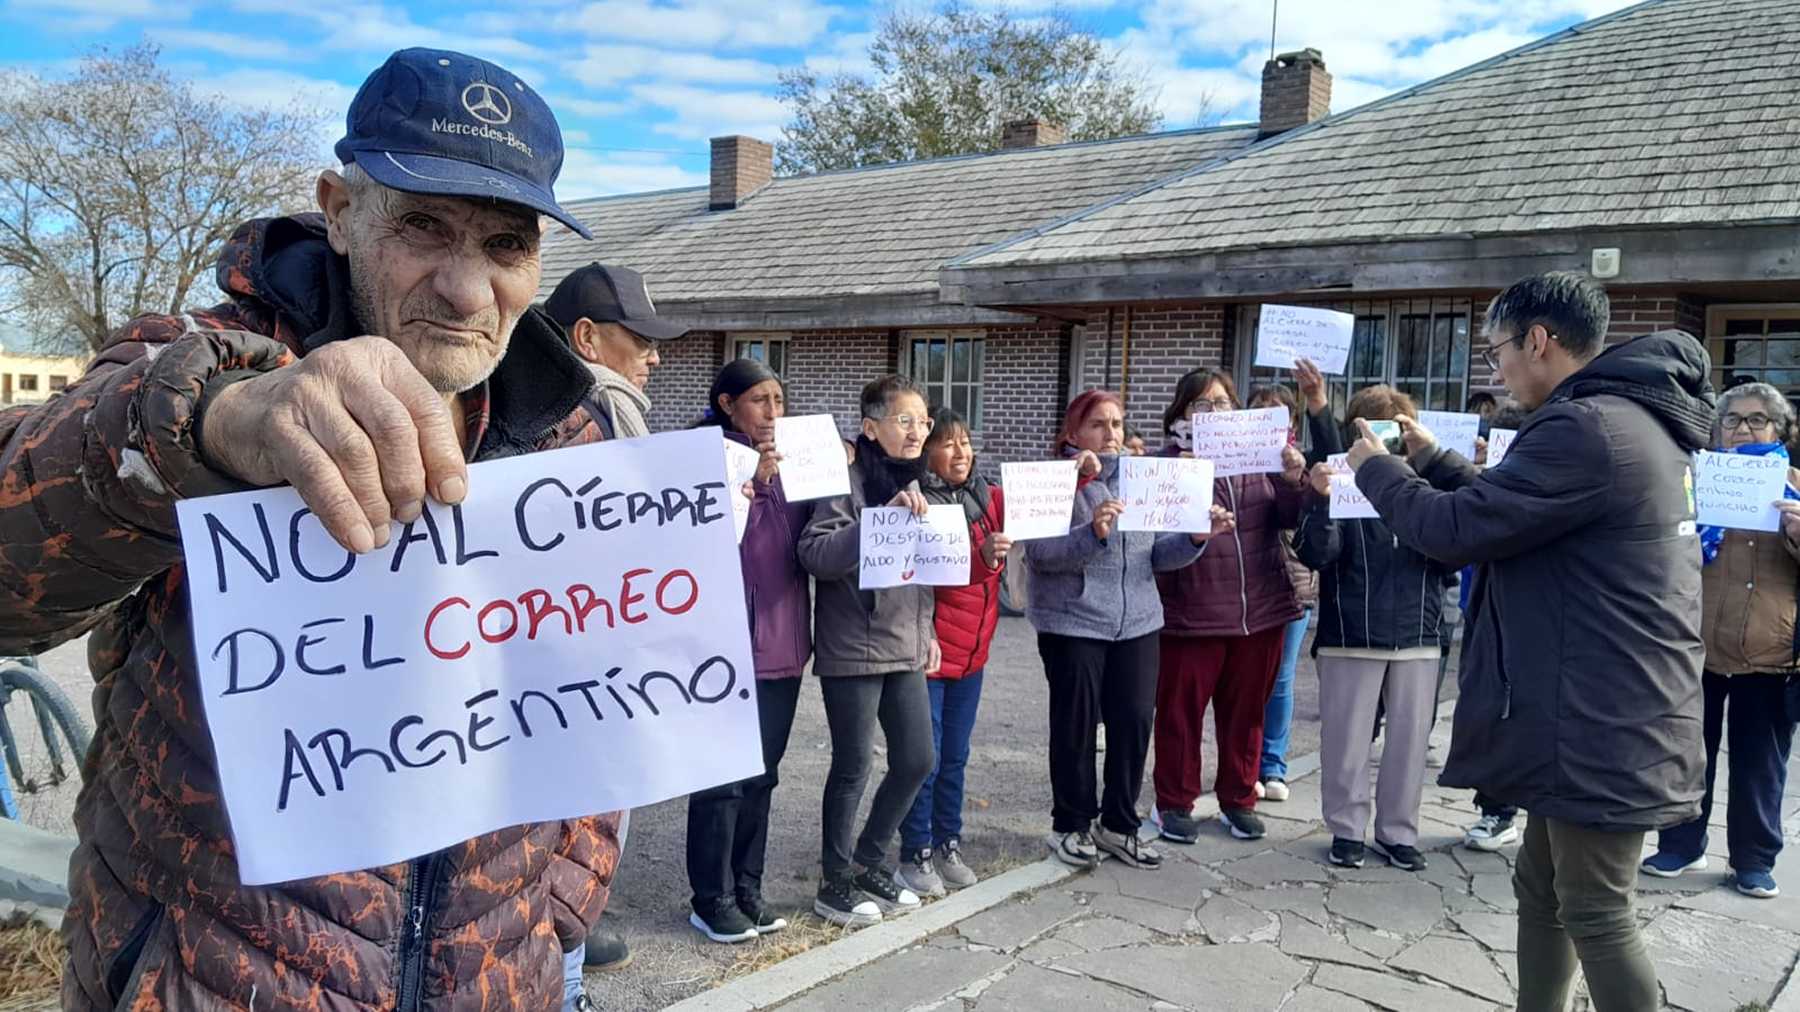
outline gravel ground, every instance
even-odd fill
[[[686,924],[688,894],[684,864],[685,800],[678,799],[634,812],[627,851],[605,923],[626,934],[634,951],[634,963],[619,972],[588,974],[589,992],[607,1010],[655,1009],[709,988],[724,979],[774,962],[804,940],[829,937],[810,915],[794,934],[729,948],[706,942]],[[1045,756],[1047,692],[1033,632],[1023,618],[1003,618],[990,661],[967,776],[965,855],[977,872],[989,875],[1043,857],[1050,799]],[[785,912],[809,910],[817,879],[819,798],[829,759],[828,738],[820,696],[810,683],[803,691],[789,750],[781,769],[783,784],[776,790],[768,850],[767,899]],[[1304,755],[1318,748],[1317,684],[1310,659],[1304,659],[1296,681],[1296,708],[1291,755]],[[86,711],[92,688],[81,640],[44,655],[42,664]],[[65,828],[74,800],[70,790],[56,811]],[[1209,726],[1207,770],[1210,780],[1212,731]],[[1150,805],[1148,785],[1139,804]]]

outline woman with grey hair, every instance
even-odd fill
[[[1727,844],[1733,884],[1741,894],[1770,899],[1780,892],[1771,872],[1782,846],[1781,805],[1795,724],[1787,712],[1785,686],[1789,678],[1800,677],[1800,635],[1796,635],[1796,580],[1800,578],[1800,501],[1795,501],[1800,472],[1790,467],[1788,497],[1776,505],[1781,511],[1780,531],[1772,533],[1702,526],[1704,676],[1706,788],[1698,818],[1660,833],[1657,852],[1641,864],[1645,873],[1663,878],[1705,869],[1714,777],[1726,710],[1730,709]],[[1720,398],[1714,444],[1722,451],[1785,458],[1796,433],[1794,412],[1784,395],[1767,383],[1753,382],[1735,386]]]

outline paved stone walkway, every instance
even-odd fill
[[[1289,802],[1262,804],[1270,835],[1259,842],[1236,841],[1214,822],[1195,846],[1163,845],[1164,868],[1141,872],[1111,862],[979,914],[909,949],[869,964],[780,1006],[788,1012],[873,1008],[942,1012],[1015,1012],[1191,1009],[1320,1012],[1377,1008],[1403,1012],[1460,1012],[1513,1007],[1516,986],[1514,900],[1509,877],[1516,847],[1486,855],[1456,845],[1473,814],[1468,793],[1427,786],[1420,844],[1431,866],[1416,876],[1372,862],[1360,871],[1332,868],[1325,860],[1330,838],[1319,819],[1317,773],[1296,779]],[[1751,900],[1723,887],[1725,801],[1715,807],[1711,870],[1672,881],[1643,877],[1639,911],[1670,1009],[1729,1012],[1776,1001],[1800,952],[1800,899]],[[1800,864],[1792,844],[1800,834],[1800,774],[1792,775],[1786,809],[1789,846],[1776,876],[1792,890],[1800,890]],[[1774,1008],[1800,1008],[1800,981]]]

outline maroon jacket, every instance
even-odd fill
[[[983,559],[982,548],[992,534],[1003,530],[1004,509],[1001,485],[989,484],[987,509],[979,519],[971,523],[971,580],[967,586],[936,588],[935,632],[942,652],[941,669],[929,678],[956,680],[985,668],[999,616],[1000,580],[1005,567],[989,569]],[[929,486],[925,493],[934,502],[951,500],[937,496]]]
[[[1304,503],[1304,485],[1290,485],[1280,475],[1258,474],[1216,479],[1213,500],[1235,514],[1236,531],[1214,537],[1198,561],[1175,572],[1156,574],[1164,605],[1164,634],[1178,636],[1246,636],[1284,625],[1303,614],[1286,568],[1287,556],[1281,533],[1297,527]]]

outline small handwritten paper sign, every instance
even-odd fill
[[[775,420],[775,444],[782,457],[781,471],[784,494],[789,502],[797,502],[850,494],[849,477],[844,445],[831,415],[811,415],[779,418]]]
[[[1696,456],[1695,495],[1699,524],[1721,527],[1771,532],[1779,529],[1780,512],[1771,504],[1784,496],[1788,461],[1778,456],[1757,456],[1701,450]]]
[[[1476,454],[1476,442],[1479,432],[1481,418],[1478,414],[1421,410],[1418,421],[1433,433],[1439,446],[1456,452],[1472,463]]]
[[[429,501],[418,521],[396,526],[389,544],[359,557],[336,545],[290,487],[178,501],[199,682],[242,883],[264,884],[398,863],[500,828],[642,806],[760,773],[753,663],[720,434],[693,429],[472,464],[466,501],[452,508]]]
[[[1260,307],[1255,365],[1278,368],[1292,368],[1300,358],[1310,359],[1325,375],[1341,375],[1345,373],[1353,337],[1355,318],[1352,314],[1319,308],[1266,304]]]
[[[1004,508],[1004,531],[1015,541],[1065,536],[1071,527],[1077,475],[1076,460],[1006,463],[1001,465]]]
[[[1217,477],[1261,473],[1278,473],[1283,470],[1282,459],[1283,450],[1288,444],[1290,413],[1286,407],[1277,406],[1271,408],[1199,413],[1191,416],[1192,454],[1195,458],[1212,461]]]
[[[1517,434],[1517,430],[1509,429],[1491,428],[1487,440],[1486,468],[1498,467],[1503,461],[1513,441]]]
[[[724,439],[727,473],[727,490],[730,494],[736,538],[741,545],[746,531],[752,500],[744,495],[743,486],[755,477],[762,456],[754,450],[730,439]]]
[[[1349,467],[1346,454],[1335,454],[1328,457],[1327,464],[1331,469],[1329,517],[1334,520],[1349,519],[1378,519],[1379,515],[1356,485],[1353,471]]]
[[[1119,464],[1120,496],[1126,505],[1116,525],[1120,531],[1143,531],[1205,533],[1212,529],[1211,512],[1215,472],[1213,461],[1191,457],[1120,457]]]
[[[966,515],[959,505],[933,505],[923,519],[904,507],[866,507],[861,514],[861,556],[859,587],[865,591],[913,584],[932,586],[967,586],[971,577],[971,543]]]

